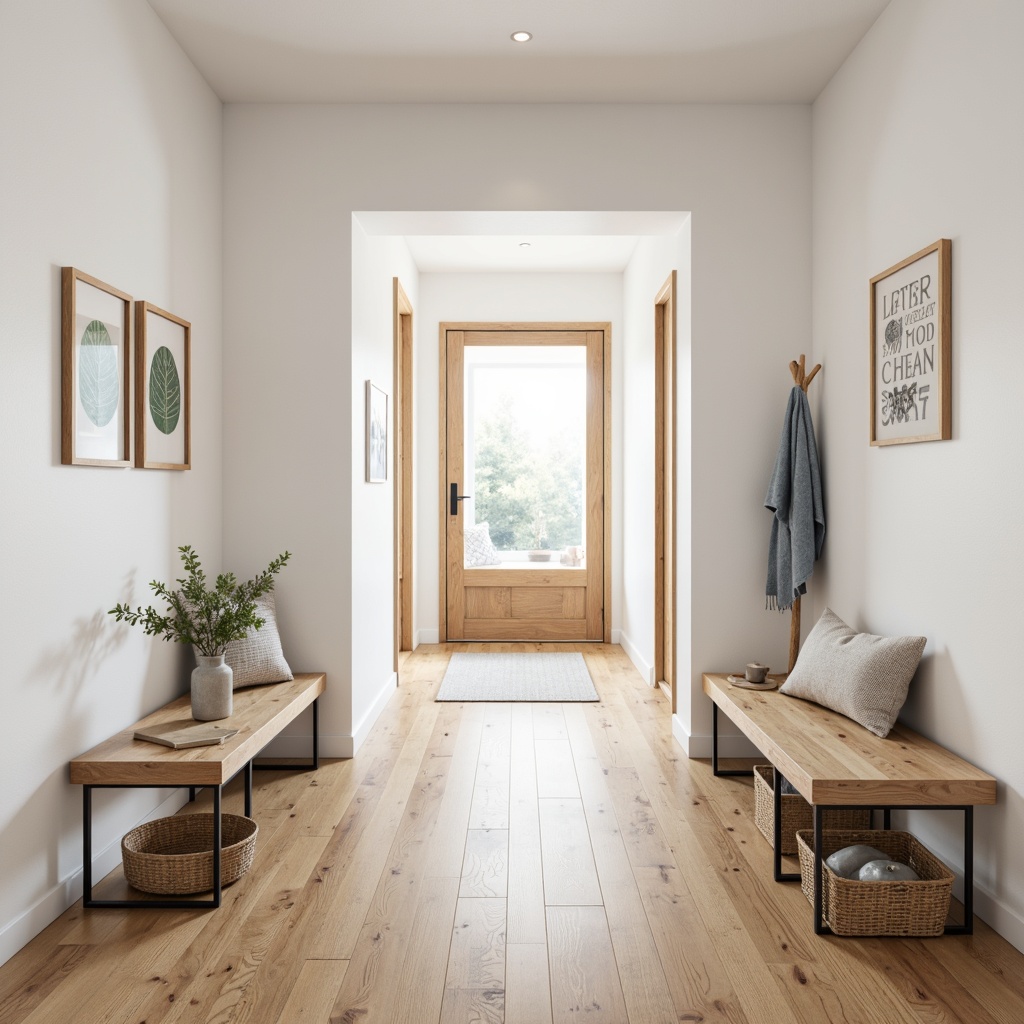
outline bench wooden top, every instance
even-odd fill
[[[227,728],[238,728],[238,734],[220,744],[176,750],[132,737],[136,729],[178,721],[183,725],[192,724],[189,695],[183,696],[122,731],[70,762],[70,781],[74,784],[139,786],[182,785],[216,785],[225,783],[326,690],[326,675],[322,673],[295,674],[294,680],[234,691],[232,716],[217,723]]]
[[[850,804],[884,806],[995,804],[996,779],[899,722],[884,740],[848,718],[809,701],[787,697],[776,690],[758,691],[731,686],[724,674],[704,674],[703,690],[811,804]]]

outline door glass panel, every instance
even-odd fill
[[[522,569],[585,565],[586,349],[581,346],[465,346],[464,443],[466,490],[464,536],[466,568],[494,565]]]

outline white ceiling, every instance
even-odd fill
[[[148,0],[221,99],[232,102],[812,102],[884,8],[889,0],[466,0]],[[512,44],[510,33],[523,28],[535,34],[530,44]]]
[[[621,272],[627,265],[637,242],[636,235],[614,236],[560,236],[530,234],[526,235],[483,236],[442,235],[406,236],[407,245],[420,272],[557,272],[570,270],[578,272]]]
[[[621,272],[627,265],[640,236],[678,234],[688,215],[677,211],[361,211],[353,215],[368,235],[402,235],[420,272]]]

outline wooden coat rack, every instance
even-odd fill
[[[795,666],[800,645],[801,611],[801,598],[797,595],[791,607],[791,613],[788,672],[792,671]],[[800,354],[799,363],[795,360],[790,362],[789,367],[795,384],[806,393],[811,382],[821,369],[821,364],[816,364],[810,372],[806,374],[805,361],[805,354]]]

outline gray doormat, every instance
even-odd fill
[[[577,702],[596,701],[600,699],[581,653],[454,653],[437,694],[436,701],[513,701],[536,702]]]

